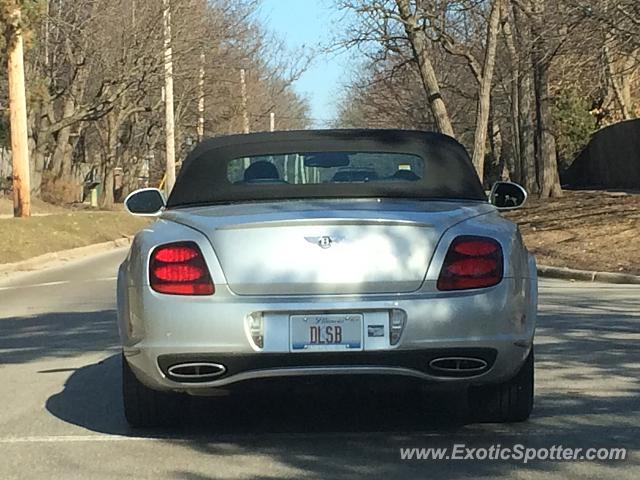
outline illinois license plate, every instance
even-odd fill
[[[342,351],[362,350],[363,314],[321,314],[319,315],[290,315],[291,351]]]

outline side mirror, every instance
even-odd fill
[[[146,188],[144,189],[136,190],[127,196],[124,202],[125,207],[128,212],[134,215],[141,216],[156,216],[160,214],[164,208],[166,204],[163,193],[159,189],[153,188]]]
[[[523,187],[516,183],[510,182],[503,182],[501,181],[494,184],[489,196],[490,202],[492,204],[499,210],[510,210],[517,209],[523,206],[526,201],[528,196],[526,191]]]

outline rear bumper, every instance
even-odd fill
[[[235,382],[239,379],[263,376],[267,374],[277,376],[278,372],[284,375],[292,375],[294,371],[301,375],[310,374],[314,371],[324,375],[329,371],[336,372],[353,371],[362,373],[385,370],[404,371],[408,375],[436,377],[462,378],[480,375],[492,369],[498,351],[488,348],[464,348],[462,349],[434,349],[419,351],[377,351],[346,353],[315,353],[293,354],[272,353],[258,354],[194,354],[162,355],[156,360],[161,371],[169,380],[182,381],[171,374],[171,366],[201,362],[222,365],[226,368],[223,373],[216,377],[216,381]],[[472,358],[482,362],[482,367],[469,372],[465,370],[447,371],[437,367],[436,361],[445,358]],[[210,380],[194,380],[188,383],[205,383]]]
[[[519,370],[533,343],[536,313],[535,298],[535,282],[524,279],[505,279],[499,285],[480,291],[448,294],[400,295],[363,298],[278,298],[266,299],[215,295],[210,298],[180,298],[158,295],[145,289],[129,291],[127,301],[119,301],[120,328],[125,356],[137,377],[150,388],[199,393],[252,379],[295,376],[340,375],[387,375],[416,378],[429,383],[448,384],[479,384],[501,382],[511,377]],[[399,343],[395,346],[352,352],[295,353],[288,350],[288,329],[274,331],[285,341],[266,351],[259,351],[250,343],[246,318],[254,312],[274,312],[274,321],[286,325],[290,314],[302,312],[380,312],[398,309],[406,312],[406,326]],[[224,366],[224,374],[202,381],[184,381],[171,376],[169,369],[173,364],[209,361]],[[445,374],[432,368],[432,360],[440,357],[478,358],[486,362],[486,367],[466,375]]]
[[[173,349],[125,349],[125,356],[138,378],[150,388],[205,394],[209,390],[251,380],[270,378],[338,375],[347,376],[379,375],[414,378],[429,384],[439,384],[460,385],[493,383],[503,381],[513,376],[519,369],[531,348],[517,341],[503,340],[490,347],[456,347],[419,350],[402,350],[343,353],[255,353],[249,354],[209,353],[168,353]],[[213,363],[224,366],[224,373],[212,379],[186,381],[173,377],[169,371],[172,366],[198,362]],[[444,371],[433,368],[433,361],[443,358],[478,359],[485,362],[485,368],[471,372]]]

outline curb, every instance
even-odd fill
[[[17,272],[26,272],[40,270],[63,264],[69,261],[75,260],[127,246],[131,244],[133,237],[128,236],[121,238],[106,242],[79,247],[71,249],[48,253],[18,262],[5,264],[0,264],[0,275],[6,275]]]
[[[575,280],[591,282],[599,282],[617,284],[640,284],[640,276],[629,274],[603,272],[579,270],[562,267],[544,266],[540,264],[537,268],[539,277],[553,278],[569,280]]]

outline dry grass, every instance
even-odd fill
[[[43,216],[33,216],[29,218],[20,219],[8,218],[0,219],[0,264],[16,262],[47,253],[113,240],[133,234],[148,223],[147,219],[132,216],[124,212],[90,212],[80,211],[72,212],[67,209],[66,213],[59,213]]]
[[[569,267],[579,269],[640,274],[640,194],[620,194],[601,192],[573,192],[567,191],[563,198],[542,201],[538,200],[530,200],[525,208],[505,215],[519,224],[528,248],[536,255],[539,264]]]
[[[32,214],[42,214],[59,213],[68,212],[69,210],[62,207],[50,204],[38,199],[32,199]],[[10,197],[0,196],[0,215],[13,215],[13,202]]]

